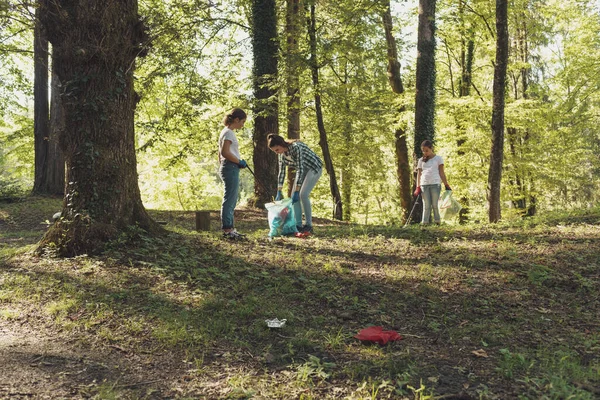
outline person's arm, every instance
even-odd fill
[[[447,190],[451,190],[446,177],[444,170],[444,164],[440,164],[439,167],[439,174],[442,181],[446,189]]]
[[[296,182],[296,186],[294,190],[296,191],[300,191],[301,189],[302,184],[305,177],[306,171],[304,164],[303,156],[303,152],[299,145],[296,145],[297,153],[297,159]]]
[[[417,165],[417,173],[416,184],[416,188],[413,194],[416,198],[417,197],[421,194],[421,180],[422,166],[421,159],[419,159]]]
[[[236,164],[239,164],[240,160],[232,153],[230,149],[232,142],[231,140],[224,139],[221,154],[225,159]]]
[[[278,184],[278,191],[282,191],[284,185],[286,172],[286,165],[283,161],[283,155],[279,153],[278,158],[279,167]]]

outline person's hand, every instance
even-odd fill
[[[295,191],[292,196],[292,204],[293,204],[297,203],[300,199],[299,195],[299,191]]]
[[[275,200],[278,201],[282,199],[283,197],[282,191],[280,190],[278,190],[276,195]]]
[[[445,190],[451,191],[452,190],[450,186],[446,184],[445,186]]]
[[[414,192],[413,194],[416,198],[417,197],[422,193],[421,187],[419,185]]]
[[[238,165],[239,168],[246,168],[248,165],[246,161],[242,159],[240,159]]]

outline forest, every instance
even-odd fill
[[[597,0],[418,0],[0,0],[0,333],[0,365],[11,365],[0,380],[0,397],[270,399],[593,399],[600,394],[600,278],[597,254],[600,235],[600,5]],[[269,228],[265,206],[277,193],[278,158],[266,145],[270,133],[306,143],[324,161],[323,174],[311,195],[316,234],[308,239],[284,238],[266,241]],[[241,152],[251,169],[240,169],[240,191],[235,216],[247,238],[234,244],[218,236],[224,186],[219,174],[218,141],[224,115],[236,106],[248,112],[247,124],[236,132]],[[422,141],[432,141],[461,210],[459,215],[433,227],[418,226],[423,210],[415,192]],[[369,325],[397,331],[403,339],[385,346],[359,343],[355,333]],[[194,230],[194,211],[206,211],[211,218],[209,231]],[[285,318],[288,324],[281,330],[265,327],[265,318]],[[293,176],[284,195],[292,196]]]

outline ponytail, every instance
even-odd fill
[[[246,114],[242,109],[238,108],[234,108],[224,117],[223,121],[223,125],[228,126],[233,123],[236,118],[240,119],[238,120],[243,120],[247,118]]]
[[[276,134],[268,134],[267,137],[267,143],[269,148],[271,148],[275,146],[279,146],[283,147],[288,148],[291,143],[287,141],[282,137]]]

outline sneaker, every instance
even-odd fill
[[[312,234],[313,233],[313,229],[312,225],[304,225],[300,230],[299,228],[299,232]]]
[[[238,240],[243,239],[245,235],[241,234],[235,230],[231,230],[233,231],[225,232],[223,234],[223,238],[231,240]]]

